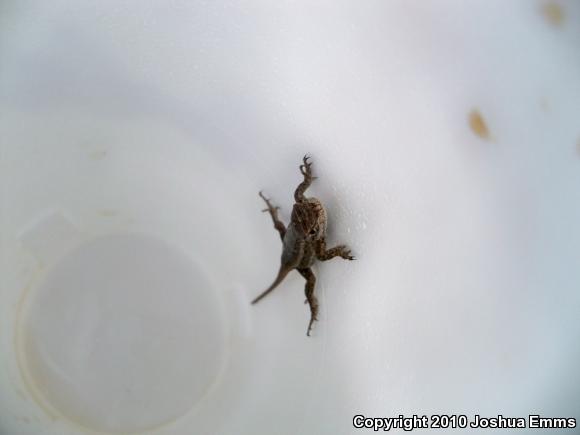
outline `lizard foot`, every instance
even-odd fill
[[[312,162],[309,162],[310,156],[306,155],[303,158],[303,164],[299,167],[302,174],[306,179],[313,180],[317,178],[312,175],[312,171],[311,166],[312,168]]]
[[[273,212],[278,210],[281,208],[278,206],[272,206],[270,200],[263,195],[262,190],[261,192],[260,190],[259,195],[266,203],[268,208],[267,208],[261,211],[266,212]]]

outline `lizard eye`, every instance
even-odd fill
[[[315,229],[311,229],[309,233],[311,235],[312,235],[316,234],[316,230]]]

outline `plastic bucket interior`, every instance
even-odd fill
[[[424,415],[511,416],[579,417],[580,205],[580,4],[572,2],[501,2],[496,0],[472,2],[149,2],[4,2],[0,16],[0,435],[76,435],[88,433],[215,434],[361,434],[352,418]],[[321,311],[310,338],[305,335],[310,313],[304,302],[304,279],[295,271],[270,295],[254,307],[249,302],[270,284],[278,271],[282,244],[258,194],[261,189],[280,209],[281,218],[288,223],[303,154],[311,155],[316,179],[307,193],[320,199],[328,212],[328,245],[348,244],[358,260],[335,259],[314,265]]]

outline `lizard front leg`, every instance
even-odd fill
[[[344,259],[351,260],[355,260],[355,257],[351,255],[351,250],[344,245],[340,245],[330,249],[326,250],[326,243],[324,237],[316,242],[316,256],[318,260],[322,261],[326,261],[339,256]]]
[[[264,196],[260,190],[259,195],[267,204],[267,208],[262,211],[265,212],[269,212],[270,215],[274,224],[274,228],[278,231],[282,240],[283,240],[286,233],[286,228],[284,224],[278,217],[278,213],[279,207],[275,207],[271,205],[270,200]]]
[[[299,168],[304,177],[303,182],[299,184],[295,191],[294,196],[296,202],[300,203],[305,201],[304,193],[308,188],[316,177],[312,176],[312,171],[311,169],[312,163],[308,162],[309,156],[303,156],[303,164]]]
[[[296,270],[300,271],[299,272],[306,280],[305,290],[306,300],[310,306],[311,316],[306,335],[310,337],[310,332],[312,328],[313,323],[318,320],[317,318],[319,306],[317,298],[314,296],[314,292],[316,280],[316,278],[314,274],[310,268],[301,268]]]

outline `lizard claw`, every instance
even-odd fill
[[[316,321],[318,321],[317,316],[313,316],[310,321],[307,331],[307,336],[310,336],[310,333],[312,329],[313,323]]]
[[[259,195],[267,204],[269,208],[271,207],[269,198],[265,197],[262,192],[261,190],[259,193]]]
[[[344,249],[341,254],[342,259],[353,260],[357,259],[355,257],[351,255],[351,250],[349,249]]]
[[[309,162],[310,156],[306,155],[303,158],[303,164],[299,166],[301,172],[304,176],[310,178],[310,179],[314,179],[316,178],[312,176],[311,165],[312,167],[312,162]]]
[[[262,210],[262,212],[274,212],[280,209],[280,207],[278,206],[272,206],[272,205],[269,199],[263,195],[262,190],[261,192],[260,190],[259,195],[266,203],[268,207],[268,208]]]

